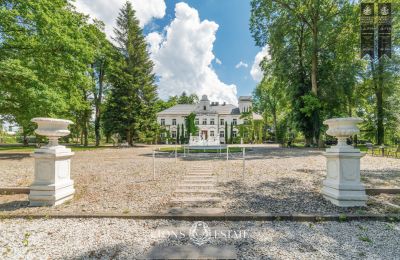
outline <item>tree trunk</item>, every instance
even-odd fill
[[[85,112],[85,116],[83,124],[83,134],[84,142],[83,144],[84,146],[88,146],[88,121],[87,112]]]
[[[317,26],[315,23],[314,28],[312,28],[312,71],[311,75],[312,93],[315,94],[317,97],[318,93],[317,77],[318,63],[318,47],[319,49],[318,42],[318,31]]]
[[[312,67],[311,80],[312,88],[311,90],[313,94],[317,97],[318,97],[318,85],[317,81],[318,67],[318,51],[319,47],[318,42],[318,28],[317,23],[318,19],[315,19],[313,23],[312,34]],[[318,147],[319,145],[319,135],[320,131],[319,116],[319,110],[315,110],[313,114],[313,141]]]
[[[95,96],[95,132],[96,146],[99,146],[100,144],[101,137],[100,132],[100,126],[101,112],[100,108],[102,101],[103,92],[104,84],[104,69],[102,65],[99,72],[99,88],[98,92]]]
[[[383,123],[384,119],[383,100],[383,95],[382,90],[379,86],[379,88],[375,93],[377,100],[377,141],[378,145],[380,145],[384,144],[384,127]]]
[[[277,118],[276,111],[273,111],[273,119],[275,131],[275,142],[278,143],[278,133]]]

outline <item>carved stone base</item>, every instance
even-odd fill
[[[72,198],[75,191],[73,186],[73,182],[70,178],[70,161],[73,154],[70,149],[63,146],[57,146],[55,147],[46,147],[36,150],[32,156],[35,158],[35,178],[30,188],[30,192],[29,196],[30,206],[51,206],[58,205]]]
[[[365,187],[360,181],[360,158],[365,156],[356,150],[352,152],[337,152],[329,149],[324,155],[327,157],[327,178],[323,182],[322,195],[334,204],[341,207],[348,207],[365,206],[368,197],[365,192]]]

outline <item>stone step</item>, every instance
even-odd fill
[[[182,183],[184,184],[191,183],[189,184],[204,183],[217,183],[216,180],[183,180]]]
[[[220,198],[210,197],[198,197],[188,196],[190,197],[185,197],[173,198],[171,201],[171,203],[216,203],[221,201],[221,199]]]
[[[215,189],[202,189],[198,190],[190,189],[178,189],[174,191],[176,192],[174,193],[189,193],[206,194],[220,194],[221,192]]]
[[[216,176],[211,174],[206,174],[208,175],[203,174],[197,175],[199,174],[186,174],[188,175],[184,175],[184,177],[191,178],[201,177],[202,178],[216,178]]]
[[[212,173],[194,172],[190,172],[185,175],[187,176],[193,176],[191,175],[200,176],[214,176],[214,174]]]
[[[175,214],[179,215],[181,214],[185,215],[196,214],[208,215],[223,214],[225,213],[225,210],[222,208],[200,208],[186,207],[182,208],[176,207],[172,207],[174,208],[170,208],[167,213],[171,214]],[[190,225],[186,228],[190,229]],[[223,230],[223,228],[220,229]]]
[[[177,186],[181,188],[184,187],[198,188],[200,189],[205,188],[209,188],[216,187],[216,183],[209,183],[205,184],[197,183],[196,184],[190,183],[183,183],[185,184],[180,184]]]
[[[214,176],[184,176],[183,180],[215,180],[216,182],[217,178]]]

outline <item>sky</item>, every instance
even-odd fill
[[[189,94],[194,93],[200,96],[206,94],[211,101],[227,102],[237,105],[237,96],[250,95],[263,76],[258,64],[268,55],[268,47],[256,47],[249,30],[250,6],[250,1],[244,0],[131,0],[148,43],[150,56],[155,65],[154,70],[157,77],[158,92],[161,98],[166,99],[172,95],[179,95],[184,91]],[[125,0],[76,0],[75,5],[78,11],[88,14],[93,18],[99,19],[105,22],[107,36],[111,39],[116,17]]]

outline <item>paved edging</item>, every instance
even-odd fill
[[[196,214],[131,214],[109,213],[89,213],[85,214],[81,213],[60,213],[38,214],[24,214],[4,213],[0,213],[0,219],[15,219],[19,218],[30,219],[51,219],[49,218],[57,219],[80,218],[116,218],[125,219],[148,220],[159,220],[157,219],[172,220],[199,221],[283,221],[306,222],[338,221],[344,222],[345,221],[356,221],[360,220],[379,221],[393,221],[400,222],[400,214],[365,215],[357,215],[353,214],[349,215],[343,214],[322,215],[306,214],[246,214],[216,214],[212,215]]]
[[[366,188],[366,191],[367,195],[371,195],[386,194],[400,194],[400,188]]]
[[[400,194],[400,188],[366,188],[366,193],[369,195],[388,194]],[[0,195],[7,194],[29,194],[30,188],[28,187],[0,187]]]
[[[30,192],[30,188],[28,187],[0,187],[0,195],[18,194],[29,194]]]

